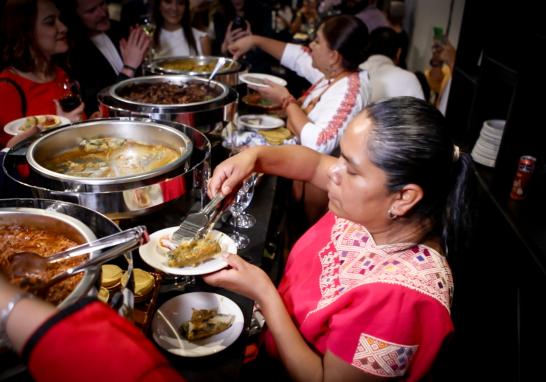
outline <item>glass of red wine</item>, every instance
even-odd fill
[[[78,81],[66,79],[60,86],[61,86],[63,90],[63,96],[59,100],[60,105],[64,112],[69,112],[73,110],[79,106],[82,101],[80,93],[80,89]]]

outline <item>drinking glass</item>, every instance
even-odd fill
[[[229,209],[234,219],[235,223],[233,231],[230,236],[236,244],[238,249],[243,249],[247,247],[250,242],[249,237],[239,232],[238,219],[245,209],[249,206],[253,196],[255,181],[255,174],[243,182],[242,186],[237,193],[233,202]]]
[[[139,19],[139,24],[142,28],[146,35],[152,38],[156,29],[156,26],[152,19],[150,15],[145,15]],[[150,46],[146,55],[144,59],[144,64],[148,63],[154,59],[156,52],[153,46]],[[144,65],[142,69],[143,71],[142,75],[145,75],[144,69]]]
[[[80,93],[80,87],[78,82],[74,80],[67,79],[59,85],[63,90],[63,94],[59,101],[61,107],[64,112],[69,112],[73,110],[79,106],[82,101]]]
[[[229,222],[230,226],[246,229],[253,227],[256,223],[256,218],[249,213],[242,211],[236,219],[233,215]],[[252,189],[254,189],[256,183],[258,178],[256,174],[254,174],[245,182],[252,182]]]

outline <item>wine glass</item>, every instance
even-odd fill
[[[238,191],[233,202],[229,208],[229,210],[233,216],[235,223],[233,231],[230,236],[236,244],[238,249],[243,249],[247,247],[250,242],[249,237],[239,232],[238,219],[244,210],[249,206],[253,196],[255,182],[254,175],[244,181],[241,187]]]
[[[253,227],[256,223],[256,218],[249,213],[242,211],[236,219],[233,215],[229,222],[230,226],[246,229]],[[246,182],[252,182],[252,188],[254,188],[258,178],[257,174],[253,174]]]
[[[140,18],[139,24],[146,35],[152,38],[156,29],[156,26],[152,19],[150,15],[145,15]],[[148,63],[154,59],[156,52],[153,46],[151,46],[148,51],[144,59],[145,64]],[[143,75],[145,74],[143,71]],[[143,69],[144,72],[144,66]]]
[[[73,110],[79,106],[82,101],[80,93],[80,87],[78,82],[74,80],[67,79],[58,85],[63,89],[63,95],[59,99],[59,103],[61,107],[64,112],[69,112]]]

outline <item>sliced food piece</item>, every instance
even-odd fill
[[[195,341],[207,338],[224,331],[230,327],[235,319],[235,315],[225,314],[219,314],[216,309],[192,309],[192,315],[191,320],[183,322],[181,325],[180,330],[182,336],[189,341]]]
[[[167,264],[172,267],[196,266],[209,259],[221,251],[221,247],[217,241],[207,238],[203,239],[197,240],[189,240],[181,242],[176,248],[167,254]]]

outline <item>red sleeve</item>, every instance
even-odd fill
[[[8,140],[12,138],[13,136],[4,132],[4,126],[11,121],[23,117],[22,112],[21,97],[13,85],[5,82],[0,82],[0,148],[4,147]]]
[[[175,382],[184,380],[170,365],[150,341],[133,325],[103,303],[87,299],[58,313],[41,326],[25,346],[23,356],[27,361],[31,375],[37,382],[50,381],[77,381],[82,382],[111,381],[122,382],[127,381],[160,382],[164,381]]]

